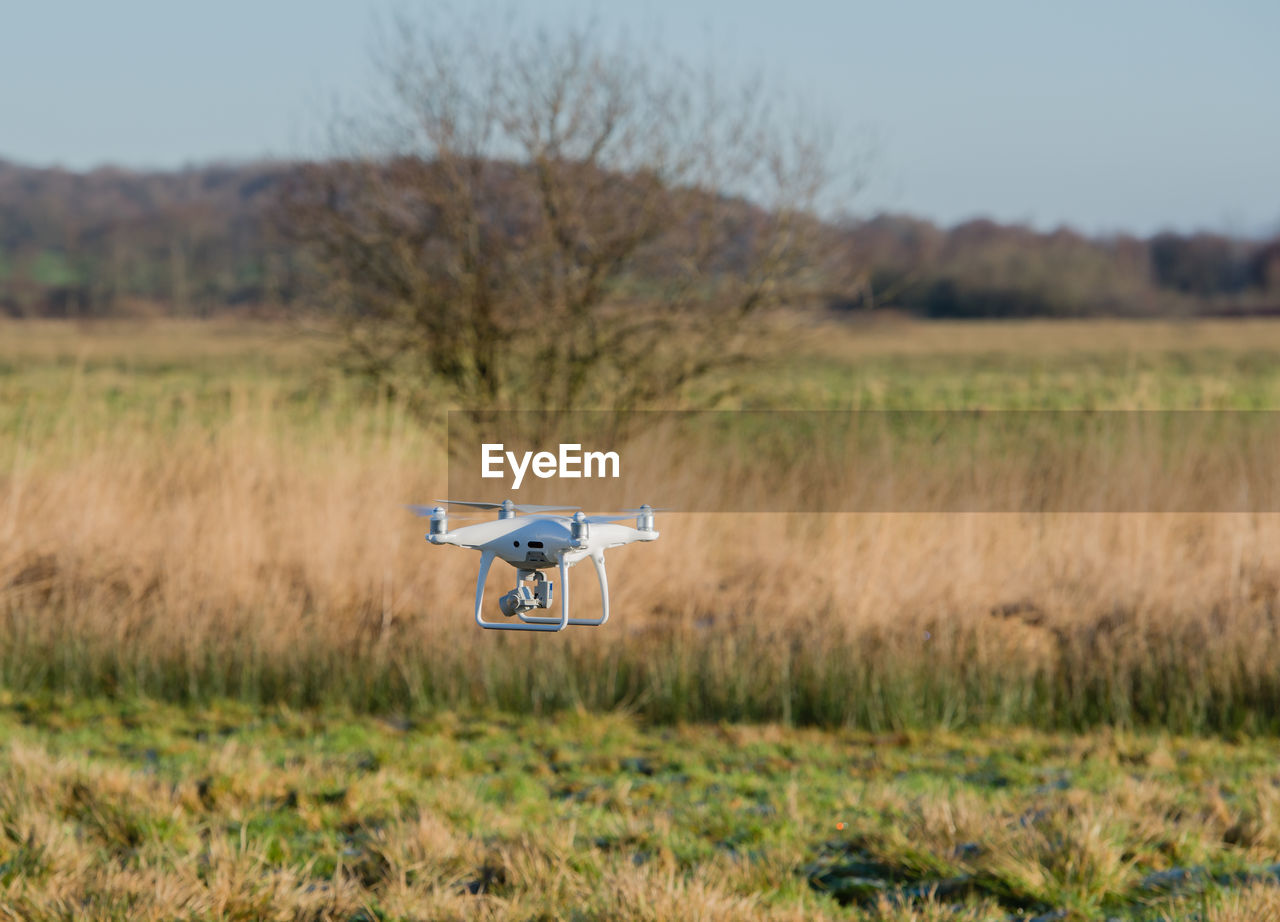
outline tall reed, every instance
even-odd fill
[[[227,697],[305,705],[334,703],[372,712],[475,706],[536,713],[563,708],[626,708],[651,720],[763,720],[887,729],[932,725],[1163,726],[1182,731],[1280,730],[1280,515],[1243,513],[1127,514],[1059,513],[668,514],[658,543],[616,551],[609,559],[615,616],[606,628],[535,637],[481,632],[469,620],[476,557],[459,549],[430,547],[404,504],[440,496],[446,478],[440,431],[390,402],[356,396],[334,381],[280,374],[201,378],[198,362],[184,360],[177,371],[98,370],[79,378],[73,367],[25,396],[20,383],[44,372],[24,370],[7,386],[0,452],[0,685],[17,693],[151,696],[187,702]],[[807,484],[800,464],[789,475],[793,489],[832,489],[827,479]],[[579,604],[593,604],[590,575],[576,572]]]

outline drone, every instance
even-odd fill
[[[639,541],[658,540],[653,507],[646,505],[616,513],[588,516],[575,506],[517,505],[508,499],[500,503],[442,500],[435,507],[409,506],[416,514],[430,517],[430,529],[425,538],[434,545],[448,544],[481,551],[475,598],[475,622],[484,629],[560,632],[567,626],[601,626],[609,619],[609,598],[603,551]],[[587,557],[592,560],[601,590],[602,612],[599,618],[571,618],[568,568]],[[498,600],[502,615],[519,621],[499,622],[484,620],[482,608],[486,579],[494,559],[502,559],[516,569],[516,586]],[[498,511],[497,519],[449,530],[447,505]],[[554,586],[542,571],[558,566],[560,577],[560,617],[528,614],[536,610],[549,610],[553,606]],[[635,516],[635,528],[618,522]]]

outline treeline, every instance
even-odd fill
[[[166,172],[138,172],[107,168],[84,173],[25,167],[0,161],[0,315],[53,317],[99,317],[137,315],[207,316],[226,311],[271,312],[322,299],[310,284],[305,257],[282,222],[279,199],[300,167],[288,164],[221,165]],[[978,317],[1241,314],[1280,313],[1280,237],[1267,241],[1237,239],[1215,234],[1089,237],[1064,229],[1049,234],[979,219],[948,229],[908,216],[882,216],[830,229],[821,288],[828,306],[848,310],[888,308],[928,317]]]
[[[929,222],[902,216],[882,216],[846,228],[842,252],[847,263],[860,269],[849,292],[840,302],[844,308],[892,307],[917,315],[940,318],[1121,315],[1125,316],[1257,314],[1280,313],[1280,236],[1268,241],[1244,240],[1214,234],[1088,237],[1064,228],[1047,234],[979,219],[944,230]]]
[[[271,216],[278,189],[294,167],[276,164],[213,166],[169,172],[136,172],[107,167],[82,174],[58,169],[28,168],[0,161],[0,316],[93,317],[147,314],[206,316],[231,309],[264,308],[290,303],[301,296],[297,254],[282,236]]]

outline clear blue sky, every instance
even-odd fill
[[[536,6],[549,19],[592,10],[607,28],[640,27],[691,58],[713,51],[720,67],[762,62],[770,76],[805,96],[837,123],[852,149],[872,152],[858,211],[906,211],[949,223],[980,215],[1050,227],[1064,222],[1088,231],[1212,228],[1247,234],[1280,230],[1280,3],[1275,0],[1121,0],[1066,3],[1043,0],[907,0],[867,3],[806,0],[634,0],[624,3],[546,0]],[[36,164],[166,166],[220,159],[299,156],[315,151],[334,98],[357,99],[370,88],[375,11],[387,6],[346,0],[222,0],[197,4],[175,0],[9,2],[0,23],[0,157]]]

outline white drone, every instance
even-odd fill
[[[482,551],[475,594],[475,623],[486,629],[559,632],[569,625],[600,626],[609,618],[609,598],[603,551],[638,541],[654,541],[660,536],[654,527],[654,509],[648,505],[616,514],[588,516],[578,509],[572,516],[549,514],[578,508],[573,506],[516,505],[509,500],[499,502],[442,501],[435,507],[409,506],[417,514],[430,517],[430,530],[426,537],[433,545],[449,544]],[[568,568],[588,556],[594,562],[602,598],[602,615],[596,619],[569,618]],[[503,615],[518,618],[520,622],[493,622],[484,620],[481,611],[487,575],[495,557],[505,561],[517,569],[516,587],[501,597],[498,604]],[[449,530],[446,506],[463,506],[487,510],[498,509],[498,519]],[[553,585],[541,571],[555,566],[559,567],[561,590],[559,618],[526,614],[536,609],[550,609],[553,601]],[[635,528],[615,523],[636,516]]]

